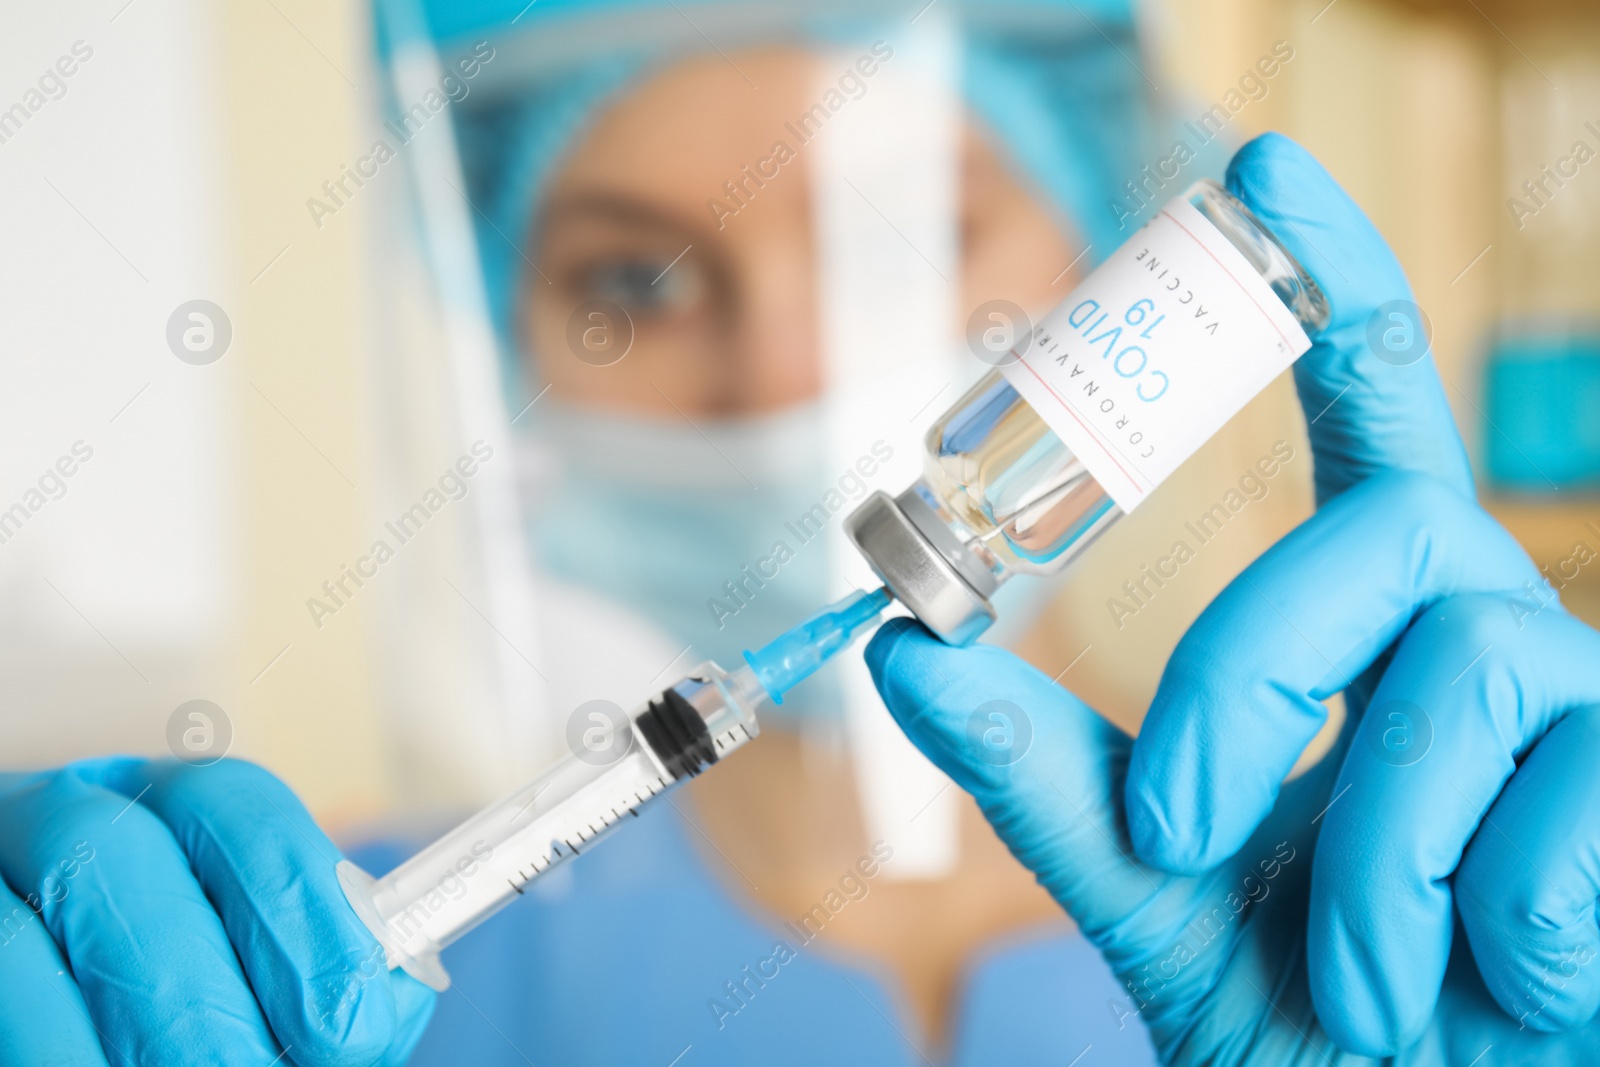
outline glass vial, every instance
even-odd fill
[[[1310,345],[1304,331],[1324,328],[1330,311],[1320,288],[1254,214],[1213,180],[1201,180],[1175,199],[1095,271],[932,425],[925,439],[924,476],[896,497],[876,492],[850,515],[845,530],[897,598],[947,643],[968,644],[995,620],[989,597],[1014,574],[1048,575],[1062,570]]]

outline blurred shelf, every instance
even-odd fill
[[[1530,497],[1484,496],[1483,504],[1520,542],[1538,565],[1543,566],[1568,559],[1581,541],[1592,551],[1600,554],[1600,497],[1563,498],[1546,502]],[[1591,580],[1600,581],[1600,567],[1592,564],[1583,571],[1595,570]]]
[[[1452,17],[1483,23],[1487,20],[1496,26],[1508,23],[1525,23],[1531,20],[1582,17],[1592,18],[1595,14],[1594,0],[1387,0],[1387,6],[1425,15]]]
[[[1561,600],[1568,611],[1592,627],[1600,628],[1600,496],[1542,501],[1528,497],[1486,497],[1482,503],[1522,545],[1538,567],[1552,569],[1546,573],[1558,586]],[[1596,556],[1583,555],[1587,563],[1578,562],[1576,549],[1581,544]]]

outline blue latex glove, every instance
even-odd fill
[[[116,758],[83,762],[50,773],[0,775],[0,1028],[0,1063],[70,1065],[202,1063],[208,1064],[397,1065],[405,1061],[431,1014],[435,994],[402,972],[386,971],[382,949],[346,904],[333,872],[339,854],[286,786],[254,764],[227,760],[201,768],[170,761]]]
[[[1286,139],[1270,134],[1243,147],[1230,167],[1227,184],[1271,226],[1329,294],[1334,319],[1294,369],[1315,455],[1319,511],[1227,586],[1176,648],[1136,744],[1016,658],[994,648],[949,649],[908,623],[884,627],[867,656],[890,709],[915,743],[976,797],[998,832],[1109,958],[1169,1063],[1331,1062],[1344,1050],[1420,1063],[1468,1063],[1493,1044],[1492,1062],[1600,1063],[1597,1027],[1553,1038],[1538,1031],[1589,1023],[1600,997],[1600,935],[1593,916],[1600,876],[1600,709],[1579,710],[1600,702],[1600,637],[1562,612],[1517,544],[1473,503],[1470,474],[1431,360],[1400,366],[1375,358],[1366,328],[1377,306],[1410,296],[1402,272],[1369,222],[1315,161]],[[1327,716],[1320,699],[1343,690],[1351,716],[1333,753],[1293,783],[1282,781]],[[1020,759],[981,744],[993,714],[1014,720],[1008,736],[1032,739]],[[1452,940],[1458,912],[1472,952]]]

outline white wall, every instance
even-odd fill
[[[20,105],[0,131],[0,195],[6,222],[0,249],[0,297],[5,329],[0,359],[0,510],[22,500],[46,470],[81,440],[93,456],[66,481],[66,494],[41,506],[0,548],[0,745],[6,765],[45,763],[109,747],[162,752],[167,716],[183,701],[209,695],[216,650],[229,621],[228,563],[233,540],[224,486],[232,455],[224,400],[231,359],[197,367],[176,359],[165,341],[166,322],[177,305],[200,296],[226,307],[216,193],[211,39],[200,0],[139,0],[119,12],[123,0],[86,5],[11,4],[0,21],[0,110]],[[77,60],[72,76],[54,81],[60,57]]]

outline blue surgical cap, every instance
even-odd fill
[[[508,354],[514,353],[514,314],[532,213],[543,186],[599,110],[642,78],[692,52],[771,40],[810,40],[828,44],[887,36],[918,13],[912,5],[871,0],[802,0],[793,4],[627,0],[376,0],[381,51],[407,35],[424,35],[447,57],[485,40],[497,49],[494,89],[476,93],[456,109],[455,123],[469,196],[477,207],[478,243],[490,305]],[[1127,184],[1171,151],[1178,125],[1155,104],[1138,41],[1132,0],[936,0],[959,25],[963,98],[1021,174],[1051,201],[1089,246],[1088,263],[1105,258],[1143,220]],[[1208,145],[1185,168],[1181,183],[1220,172],[1224,159]],[[682,30],[675,48],[660,30],[670,26]]]

